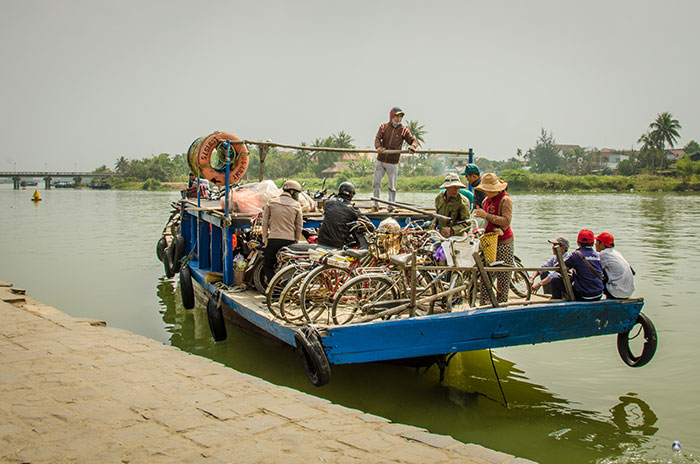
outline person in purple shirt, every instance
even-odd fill
[[[542,287],[545,294],[552,294],[552,281],[562,279],[558,271],[535,271],[530,278],[532,289],[535,292]],[[562,252],[563,257],[565,260],[568,256],[569,241],[565,238],[561,236],[547,241],[552,244],[552,251],[553,255],[543,264],[539,267],[545,268],[550,267],[556,267],[559,265],[555,250],[556,245],[560,247]],[[540,282],[535,282],[536,276],[540,276]]]
[[[564,262],[567,268],[573,271],[574,277],[573,288],[576,301],[596,301],[602,298],[604,286],[603,283],[603,272],[599,254],[593,248],[595,240],[594,234],[591,230],[583,229],[578,233],[577,242],[580,248],[570,253]],[[552,299],[561,299],[564,292],[564,286],[561,280],[552,282]]]

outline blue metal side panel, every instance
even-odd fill
[[[232,229],[227,227],[223,229],[224,241],[223,266],[223,280],[224,284],[229,286],[233,284],[234,275],[233,262],[233,256]]]
[[[641,301],[623,303],[614,299],[596,302],[572,302],[514,308],[494,308],[389,321],[341,326],[328,329],[323,339],[330,362],[336,364],[368,362],[484,349],[547,342],[623,332],[633,325],[643,305]]]
[[[222,232],[220,228],[216,226],[212,225],[211,232],[211,267],[212,271],[217,272],[222,272]]]
[[[210,266],[210,223],[200,219],[198,222],[199,223],[198,246],[198,259],[200,268],[204,269],[208,269]]]
[[[190,214],[190,235],[192,239],[190,250],[195,249],[195,253],[198,260],[198,252],[199,250],[195,248],[196,246],[198,234],[198,223],[197,216]]]
[[[180,229],[181,229],[181,234],[185,240],[185,255],[189,254],[192,249],[192,231],[191,226],[192,216],[186,213],[182,214],[182,221]]]
[[[239,315],[253,324],[281,341],[290,345],[295,346],[294,337],[294,330],[288,327],[283,326],[273,320],[268,319],[233,299],[224,294],[223,297],[223,303]],[[196,267],[197,263],[191,263],[191,270],[192,276],[209,294],[213,294],[217,289],[212,285],[205,282],[205,276],[204,272]]]

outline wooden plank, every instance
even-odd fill
[[[561,246],[556,244],[553,248],[557,257],[559,266],[560,267],[559,272],[566,291],[568,297],[570,301],[575,301],[575,296],[566,265],[565,265]]]
[[[485,270],[483,263],[477,251],[473,255],[474,260],[479,271],[480,276],[483,282],[493,307],[498,307],[498,302],[492,286],[491,278]]]

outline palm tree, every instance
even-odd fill
[[[680,136],[678,131],[681,127],[679,121],[673,118],[670,112],[665,112],[658,115],[656,120],[649,125],[651,131],[650,135],[658,142],[658,148],[662,151],[662,155],[660,163],[660,169],[663,170],[664,157],[663,152],[667,143],[672,149]]]
[[[331,135],[332,141],[331,146],[335,148],[355,148],[353,144],[353,138],[348,134],[341,130],[337,135],[335,134]]]
[[[418,141],[421,146],[425,142],[423,137],[427,132],[423,125],[419,125],[418,121],[414,120],[408,120],[406,123],[406,127],[411,133]]]
[[[654,174],[655,160],[657,148],[657,141],[652,135],[648,132],[639,137],[637,142],[642,143],[642,147],[640,149],[640,155],[644,157],[650,157],[651,159],[650,163],[651,173]]]

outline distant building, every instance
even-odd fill
[[[361,152],[359,153],[343,153],[341,161],[337,161],[331,166],[320,172],[328,177],[332,177],[341,172],[341,171],[350,167],[350,162],[362,159],[373,160],[376,158],[376,154],[373,154]]]
[[[555,145],[556,147],[559,151],[559,155],[563,156],[565,152],[572,151],[582,148],[581,146],[577,145]]]
[[[685,150],[681,149],[668,149],[670,150],[665,150],[664,155],[667,160],[674,162],[686,155],[686,154]]]

